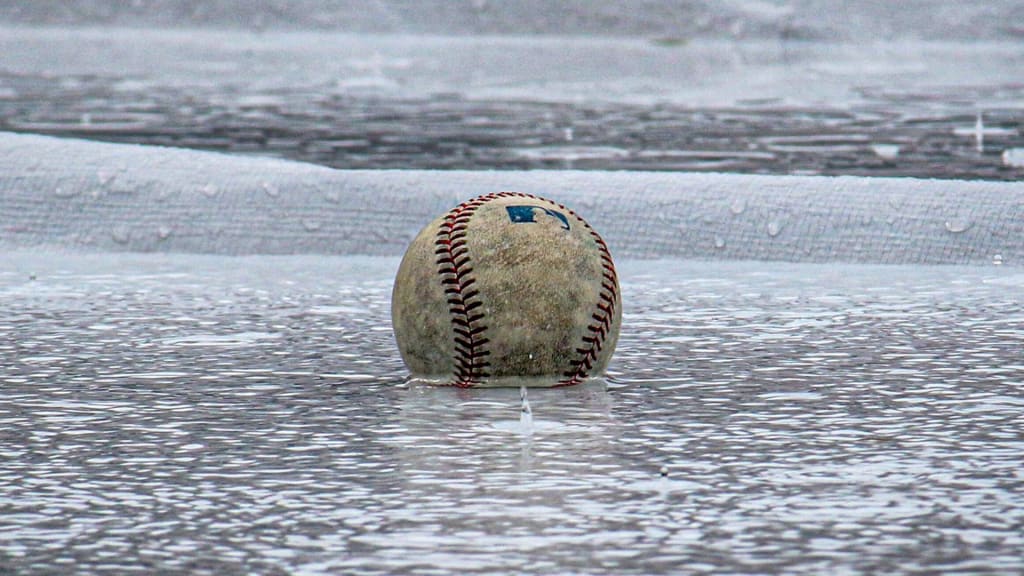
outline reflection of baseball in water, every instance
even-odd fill
[[[603,373],[616,345],[621,318],[621,296],[613,262],[605,242],[581,217],[562,205],[528,194],[504,192],[486,195],[464,202],[423,229],[406,252],[399,269],[392,296],[392,320],[400,353],[414,376],[454,386],[570,386]]]

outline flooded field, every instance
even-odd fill
[[[960,179],[1020,180],[1024,175],[1024,85],[1018,79],[1024,59],[1019,43],[900,43],[851,45],[798,42],[673,42],[663,39],[379,37],[322,33],[274,33],[7,29],[0,37],[0,130],[276,156],[342,168],[425,169],[561,169],[712,171],[751,173],[937,177]]]
[[[925,573],[1011,574],[1024,570],[1021,402],[1024,277],[1016,267],[979,268],[626,261],[619,266],[626,310],[611,382],[557,390],[530,390],[533,425],[522,424],[518,390],[459,390],[409,387],[392,339],[388,310],[396,259],[343,257],[250,257],[12,253],[0,257],[0,566],[11,573],[386,574]]]
[[[252,160],[8,137],[0,227],[7,250],[0,254],[0,574],[931,574],[1024,573],[1024,426],[1024,307],[1015,188],[989,183],[888,181],[883,195],[872,180],[698,176],[680,184],[661,174],[594,172],[586,187],[559,169],[874,176],[1020,181],[1024,174],[1024,52],[1012,22],[970,41],[970,27],[1016,9],[1005,1],[980,12],[964,5],[919,26],[917,9],[873,5],[843,43],[831,43],[832,13],[746,0],[694,6],[676,17],[715,38],[663,34],[665,2],[623,24],[634,37],[445,36],[264,30],[290,16],[265,6],[252,15],[252,30],[0,27],[0,131],[221,151]],[[529,391],[530,419],[516,389],[464,390],[410,386],[393,340],[388,302],[401,243],[421,225],[412,213],[450,204],[513,180],[569,194],[606,223],[614,254],[717,256],[721,260],[620,260],[624,322],[609,380],[566,389]],[[68,3],[61,9],[0,7],[6,17],[35,23],[175,22],[181,5],[97,2]],[[504,31],[502,19],[487,20],[488,3],[472,0],[452,29]],[[400,31],[423,8],[377,4],[361,22],[375,31],[381,15],[404,16],[383,29]],[[197,24],[232,22],[234,2],[193,6]],[[539,31],[561,24],[527,10],[497,13]],[[575,29],[621,32],[618,21],[577,15]],[[258,158],[279,157],[338,168],[399,169],[407,172],[337,172]],[[827,261],[973,263],[979,267],[833,264]],[[888,36],[860,43],[881,13]],[[367,205],[377,226],[357,236]],[[188,251],[295,256],[202,256]],[[818,263],[723,261],[757,257]],[[316,256],[349,251],[389,257]],[[325,24],[348,21],[343,6]],[[49,252],[31,246],[91,249]]]

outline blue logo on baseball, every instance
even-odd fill
[[[511,223],[536,223],[536,210],[539,210],[546,214],[559,220],[563,229],[570,230],[570,225],[566,216],[560,212],[543,207],[538,206],[520,205],[506,206]]]

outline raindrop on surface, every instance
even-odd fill
[[[279,196],[279,189],[274,185],[268,182],[263,182],[262,187],[265,192],[268,196],[275,197],[275,198]]]
[[[119,244],[127,244],[131,238],[130,231],[122,228],[116,228],[111,231],[111,237],[113,241]]]
[[[100,185],[105,186],[109,184],[116,176],[116,173],[104,170],[98,171],[96,176],[98,181]]]
[[[527,435],[532,435],[534,430],[532,411],[527,395],[527,389],[525,386],[520,386],[521,404],[520,423],[523,433]]]
[[[767,225],[767,231],[770,237],[774,237],[778,236],[783,228],[783,224],[777,220],[771,220]]]
[[[738,215],[743,213],[746,208],[746,201],[743,199],[736,199],[730,204],[729,208],[730,212],[734,215]]]
[[[179,191],[175,189],[161,187],[157,190],[156,197],[157,201],[162,202],[166,201],[173,196],[179,193]]]
[[[172,234],[172,229],[168,226],[159,226],[157,230],[157,235],[160,240],[165,240]]]
[[[1024,148],[1010,148],[1003,151],[1002,156],[1002,161],[1004,165],[1008,166],[1024,168]]]
[[[945,226],[946,230],[952,233],[962,233],[972,226],[971,222],[962,218],[954,218],[949,220],[945,221]]]
[[[201,193],[208,197],[214,197],[218,195],[219,191],[218,187],[211,183],[202,187],[200,190]]]
[[[978,112],[976,119],[975,131],[976,149],[981,154],[984,150],[984,133],[985,135],[982,113]]]
[[[1003,263],[1003,256],[1000,254],[995,254],[992,258],[992,264],[996,266],[1001,266]]]
[[[306,231],[310,232],[314,232],[320,230],[322,226],[322,223],[318,221],[311,219],[307,218],[302,220],[302,224]]]
[[[900,152],[900,145],[877,143],[871,145],[871,150],[880,158],[888,160],[894,159],[898,157]]]
[[[78,193],[78,191],[73,189],[65,189],[61,187],[57,187],[54,191],[55,196],[59,198],[70,198],[76,196]]]
[[[668,470],[667,466],[662,465],[659,471],[661,477],[668,477]]]
[[[718,249],[721,249],[725,247],[726,243],[725,239],[720,236],[715,236],[714,241],[714,247]]]

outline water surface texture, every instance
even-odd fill
[[[611,382],[557,390],[530,390],[533,426],[521,424],[519,391],[409,387],[392,338],[388,309],[395,259],[344,257],[229,257],[11,254],[0,259],[0,573],[337,574],[975,573],[1006,574],[1024,571],[1024,493],[1022,412],[1024,273],[1007,265],[969,268],[685,262],[621,262],[624,326]]]
[[[595,169],[930,177],[964,179],[1017,180],[1024,178],[1024,129],[1022,123],[1024,53],[1020,41],[931,43],[918,40],[844,44],[782,40],[715,41],[656,38],[371,36],[308,32],[252,34],[239,32],[100,29],[0,29],[0,130],[275,156],[349,169]]]

